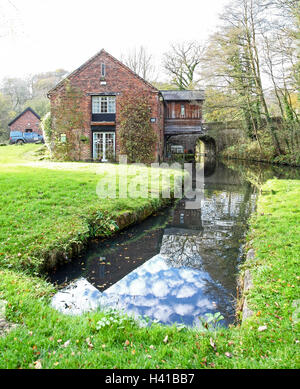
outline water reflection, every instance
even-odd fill
[[[255,202],[255,194],[250,184],[241,181],[236,174],[231,175],[221,164],[213,175],[209,175],[209,180],[205,180],[205,199],[200,210],[186,210],[184,200],[180,201],[171,213],[171,219],[165,228],[161,244],[160,253],[129,274],[121,280],[106,290],[101,298],[103,304],[120,308],[130,313],[145,315],[167,324],[179,322],[189,325],[195,324],[199,317],[207,313],[221,312],[224,317],[224,325],[234,322],[234,301],[236,293],[236,276],[241,258],[241,241],[245,232],[247,220],[253,210]],[[226,190],[219,190],[220,177],[226,180]],[[219,187],[215,191],[215,183]]]
[[[130,313],[146,316],[164,323],[169,324],[176,322],[193,325],[198,317],[210,312],[215,312],[217,306],[222,306],[226,311],[226,298],[227,294],[223,287],[215,282],[206,271],[202,271],[191,267],[173,267],[159,254],[106,290],[102,295],[100,301],[102,305],[118,308]]]
[[[236,277],[241,259],[241,248],[249,216],[254,209],[256,194],[254,188],[239,171],[228,168],[220,163],[210,164],[209,174],[205,174],[205,198],[200,210],[186,210],[183,199],[175,207],[147,220],[140,225],[130,228],[114,239],[96,243],[84,258],[80,259],[76,265],[70,263],[69,268],[59,271],[52,276],[52,280],[61,282],[66,278],[68,283],[73,278],[83,276],[101,292],[100,304],[124,309],[128,313],[147,316],[167,324],[178,322],[190,325],[197,323],[199,317],[207,313],[221,312],[224,317],[224,325],[234,322],[236,287]]]
[[[159,253],[163,232],[163,227],[167,222],[169,215],[169,209],[146,220],[140,224],[121,232],[113,239],[97,241],[92,243],[88,251],[81,257],[64,266],[59,268],[49,275],[51,282],[59,284],[62,287],[71,281],[80,277],[84,277],[101,291],[103,291],[149,259]]]

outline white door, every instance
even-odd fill
[[[93,135],[93,159],[96,160],[100,160],[104,162],[108,161],[109,159],[113,159],[115,155],[115,133],[113,132],[94,132]]]

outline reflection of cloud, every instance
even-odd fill
[[[190,315],[194,313],[194,305],[190,304],[174,304],[174,306],[173,306],[176,313],[182,316],[185,315]]]
[[[99,298],[101,297],[101,293],[92,285],[84,278],[79,278],[81,279],[76,280],[70,284],[64,289],[55,294],[52,299],[51,305],[58,310],[66,314],[81,314],[84,312],[95,309],[99,306]]]
[[[186,322],[187,318],[191,324],[194,320],[195,316],[202,314],[212,307],[205,295],[206,291],[207,281],[210,277],[206,272],[195,269],[189,268],[172,267],[167,264],[164,257],[159,254],[154,257],[126,276],[121,280],[103,292],[102,302],[106,301],[108,306],[121,308],[128,313],[138,313],[160,321],[166,323],[176,320]]]
[[[129,294],[139,296],[147,294],[147,289],[145,281],[143,278],[136,278],[128,285],[129,287]]]
[[[173,312],[172,308],[168,305],[162,304],[158,304],[157,306],[145,311],[146,316],[156,319],[162,322],[168,322],[170,317]]]
[[[183,281],[179,278],[181,277],[176,277],[176,279],[174,279],[174,278],[176,274],[176,270],[174,273],[174,269],[173,269],[169,267],[167,268],[169,269],[164,271],[164,276],[170,279],[174,280],[174,282],[178,282]]]
[[[197,306],[202,308],[204,307],[208,309],[213,309],[214,307],[214,305],[206,298],[202,298],[198,300],[196,304]]]
[[[197,276],[199,272],[193,271],[195,270],[185,269],[185,268],[180,270],[180,276],[186,281],[191,283],[195,283],[197,280]]]
[[[194,287],[187,285],[183,285],[179,290],[176,295],[178,299],[179,298],[184,298],[193,296],[197,291],[198,290]]]
[[[166,262],[162,260],[162,258],[158,255],[154,257],[141,266],[135,271],[140,275],[148,273],[154,274],[161,270],[167,270],[169,267]]]
[[[183,284],[184,284],[184,280],[180,279],[181,278],[177,279],[172,279],[170,275],[168,279],[168,284],[170,288],[175,289],[173,288],[178,287]]]
[[[181,322],[188,324],[192,324],[197,316],[202,315],[211,310],[215,311],[215,309],[209,301],[206,296],[208,285],[212,285],[212,281],[207,273],[201,270],[184,267],[173,267],[167,264],[164,258],[159,254],[146,262],[100,294],[95,288],[89,289],[89,283],[83,283],[80,289],[81,284],[76,284],[76,297],[74,300],[74,289],[71,293],[71,299],[74,304],[73,311],[84,308],[95,308],[98,306],[118,309],[131,315],[144,315],[164,323]],[[56,306],[62,305],[66,299],[64,295],[64,301],[56,302]],[[62,300],[62,296],[58,296],[58,300]]]
[[[152,298],[148,296],[147,297],[143,296],[137,296],[134,301],[135,304],[141,306],[150,307],[154,307],[158,305],[159,303],[159,299],[155,298]]]
[[[165,297],[169,292],[169,288],[167,284],[168,282],[168,280],[164,281],[160,280],[160,281],[155,282],[152,287],[152,292],[155,296],[160,297]]]

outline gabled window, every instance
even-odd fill
[[[92,96],[92,112],[93,114],[106,113],[114,113],[116,112],[115,101],[115,96]]]
[[[102,63],[101,66],[101,77],[105,77],[106,75],[106,67],[104,63]]]

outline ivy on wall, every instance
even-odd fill
[[[66,79],[63,92],[57,97],[52,107],[51,117],[45,119],[44,133],[46,137],[45,141],[50,150],[52,158],[66,160],[81,160],[82,149],[89,140],[84,134],[84,128],[85,124],[83,112],[79,109],[84,95],[80,89],[71,85],[69,80]]]
[[[131,92],[127,92],[121,95],[119,103],[119,120],[120,154],[126,154],[129,162],[148,163],[153,162],[154,158],[156,144],[158,140],[158,136],[152,127],[150,122],[151,114],[151,108],[149,100],[146,95],[137,95]]]

